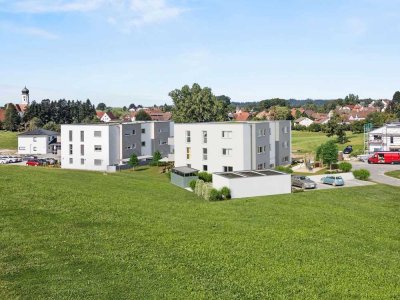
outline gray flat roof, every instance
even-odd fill
[[[35,130],[29,131],[19,134],[19,136],[49,136],[60,135],[60,133],[54,131],[46,130],[42,128],[40,128]]]
[[[105,123],[101,122],[97,123],[86,123],[68,124],[61,124],[61,126],[113,126],[123,124],[134,124],[153,123],[168,123],[173,122],[172,120],[162,121],[130,121],[128,122],[124,121],[120,120],[122,121],[116,121]]]
[[[183,167],[176,167],[172,169],[175,170],[181,173],[186,174],[195,173],[199,171],[199,170],[191,168],[186,166],[181,166]]]
[[[262,120],[260,121],[230,121],[212,122],[203,122],[185,123],[175,123],[175,125],[204,125],[223,124],[233,125],[248,124],[253,124],[266,123],[285,122],[290,122],[290,120],[272,120],[270,121],[266,120]]]
[[[216,175],[231,179],[240,178],[246,178],[257,177],[270,176],[285,175],[289,175],[275,170],[265,169],[263,170],[251,170],[237,171],[229,172],[213,173]]]

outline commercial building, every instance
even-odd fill
[[[116,166],[125,164],[133,154],[137,155],[139,159],[147,159],[151,158],[155,151],[159,151],[163,157],[170,155],[171,149],[168,143],[168,138],[173,135],[173,122],[156,122],[150,121],[148,122],[118,123],[82,124],[77,124],[61,125],[61,132],[62,149],[61,154],[61,167],[68,169],[95,170],[96,171],[111,171]]]
[[[186,166],[211,173],[220,172],[229,172],[241,170],[257,170],[273,168],[279,165],[286,165],[291,163],[291,121],[247,121],[245,122],[222,122],[200,123],[175,124],[174,134],[175,162],[176,167]]]
[[[392,123],[373,130],[368,133],[368,151],[371,153],[379,151],[400,151],[400,123]]]

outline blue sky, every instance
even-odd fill
[[[216,95],[225,94],[238,101],[252,101],[275,97],[303,99],[307,98],[322,99],[343,97],[350,92],[362,97],[391,98],[394,92],[400,89],[400,0],[230,0],[0,0],[0,104],[19,100],[21,88],[25,85],[31,90],[31,99],[90,99],[96,103],[102,101],[111,106],[123,106],[133,102],[137,104],[171,103],[167,92],[194,82],[211,87]]]

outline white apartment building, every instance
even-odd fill
[[[175,124],[174,129],[175,167],[186,166],[211,173],[220,172],[229,172],[241,170],[257,170],[273,168],[278,165],[286,165],[291,163],[291,121],[248,121],[246,122],[230,122],[196,123]]]
[[[379,151],[400,151],[400,123],[393,123],[391,124],[387,124],[384,126],[373,130],[368,133],[368,151],[371,153]]]
[[[173,133],[173,122],[164,122],[148,121],[150,122],[83,124],[70,124],[61,126],[61,141],[62,145],[61,154],[61,167],[68,169],[75,169],[101,171],[109,171],[111,166],[122,165],[135,153],[141,159],[151,158],[155,151],[159,151],[163,157],[168,156],[170,152],[170,147],[168,144],[168,139]]]

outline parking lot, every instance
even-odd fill
[[[325,176],[330,176],[328,175],[318,175],[308,176],[310,179],[314,181],[317,185],[316,189],[307,189],[304,191],[310,191],[328,189],[336,189],[341,188],[356,187],[372,185],[376,184],[374,182],[357,180],[353,177],[352,173],[346,173],[344,174],[336,174],[343,177],[344,181],[344,186],[334,186],[326,184],[321,183],[321,178]]]

